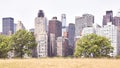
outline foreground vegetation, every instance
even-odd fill
[[[33,33],[31,32],[29,32],[25,30],[20,30],[18,31],[14,34],[10,36],[8,36],[0,35],[0,58],[5,58],[9,57],[7,58],[12,57],[19,57],[23,58],[26,53],[29,57],[30,56],[32,55],[32,51],[37,45],[35,41],[35,38]],[[11,56],[11,53],[14,53],[14,56]]]
[[[96,57],[94,58],[98,57],[96,58],[101,57],[110,57],[110,55],[109,54],[113,52],[113,46],[112,48],[111,43],[109,39],[105,37],[94,34],[89,34],[84,36],[78,40],[76,46],[74,56],[79,57],[83,57],[81,56],[88,57]]]
[[[68,58],[42,58],[38,59],[7,59],[9,60],[4,59],[0,59],[0,68],[119,68],[120,66],[120,59],[92,59],[88,58],[90,59],[78,58],[72,58],[74,59]]]

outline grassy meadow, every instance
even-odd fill
[[[78,58],[40,58],[38,59],[0,59],[0,68],[120,68],[120,59],[92,59]]]

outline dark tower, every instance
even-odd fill
[[[113,11],[111,9],[110,11],[106,11],[106,15],[103,16],[103,27],[105,24],[106,26],[108,22],[112,22],[113,24]]]
[[[3,29],[2,30],[4,35],[9,35],[14,33],[14,18],[8,17],[7,18],[3,18],[2,21],[2,27]]]
[[[106,11],[106,16],[110,19],[107,21],[112,22],[113,20],[113,11]]]
[[[49,29],[48,36],[49,36],[48,40],[49,38],[48,42],[49,40],[48,44],[48,48],[49,56],[56,56],[57,52],[57,44],[56,43],[57,37],[61,37],[62,35],[62,22],[58,20],[57,21],[57,17],[53,17],[52,20],[49,20],[49,24],[48,29]]]
[[[43,10],[39,10],[38,15],[38,17],[44,17],[44,13]]]

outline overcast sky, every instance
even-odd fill
[[[105,11],[108,10],[113,10],[114,14],[115,17],[117,13],[120,8],[120,0],[0,0],[0,33],[2,30],[2,18],[5,17],[13,17],[15,19],[14,23],[18,23],[18,20],[21,20],[24,25],[27,29],[34,28],[34,21],[35,17],[37,17],[38,10],[42,9],[43,10],[44,10],[45,15],[49,21],[53,16],[57,16],[60,21],[62,19],[60,18],[62,13],[65,13],[67,16],[67,24],[70,23],[75,23],[75,16],[82,16],[82,14],[86,13],[91,14],[95,16],[95,23],[97,23],[101,25],[102,21],[102,18],[104,14],[105,16]]]

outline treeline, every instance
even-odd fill
[[[35,37],[33,33],[31,32],[29,32],[25,30],[20,30],[18,31],[14,34],[10,36],[8,36],[0,35],[0,58],[24,58],[25,56],[32,57],[32,52],[35,48],[36,50],[37,43],[35,41]],[[77,41],[75,46],[74,57],[88,57],[86,58],[93,57],[108,57],[112,56],[114,48],[111,45],[111,44],[110,40],[104,37],[96,35],[97,34],[88,34],[90,35],[86,35],[81,38]]]

